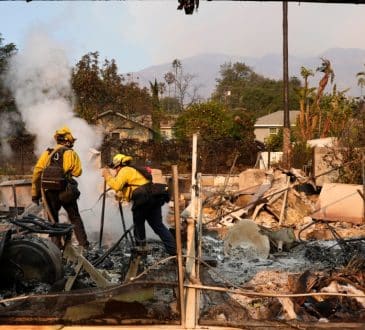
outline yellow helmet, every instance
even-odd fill
[[[73,136],[70,129],[66,126],[63,127],[55,131],[54,137],[56,140],[56,141],[61,137],[64,141],[68,141],[72,143],[77,139],[73,137]]]
[[[123,154],[116,154],[113,158],[111,166],[113,168],[115,168],[122,165],[125,165],[134,158],[130,157],[132,156],[128,156]]]

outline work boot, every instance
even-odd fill
[[[148,249],[147,245],[143,245],[139,246],[135,246],[131,248],[131,253],[137,256],[147,256],[149,251],[149,247]]]
[[[83,248],[88,249],[90,244],[87,238],[87,235],[83,224],[81,218],[76,218],[78,217],[74,218],[71,221],[74,227],[73,230],[77,240],[80,246],[85,247]]]

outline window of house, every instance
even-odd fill
[[[111,134],[111,138],[114,139],[119,139],[120,137],[120,133],[118,132],[112,132]]]
[[[276,135],[278,132],[278,128],[269,128],[269,135]]]

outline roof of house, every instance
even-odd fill
[[[280,110],[275,112],[258,118],[254,126],[257,127],[263,127],[272,126],[276,127],[277,126],[281,127],[283,126],[284,116],[284,110]],[[290,110],[289,113],[290,121],[291,125],[295,125],[298,114],[299,115],[300,111],[294,110]]]
[[[106,116],[107,115],[115,115],[120,117],[126,120],[134,123],[149,130],[153,132],[153,129],[150,127],[142,123],[127,116],[119,112],[117,112],[112,110],[108,110],[99,114],[96,118],[97,119],[99,119]]]

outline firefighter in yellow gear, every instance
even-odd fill
[[[161,204],[154,200],[150,194],[148,188],[148,184],[152,182],[152,175],[147,170],[143,171],[140,169],[131,165],[132,157],[122,154],[117,154],[113,157],[113,161],[110,166],[117,172],[114,177],[108,168],[103,169],[102,174],[108,186],[112,188],[118,194],[120,191],[123,199],[129,202],[133,201],[132,210],[134,229],[134,236],[137,246],[144,246],[146,242],[145,221],[149,222],[148,223],[155,233],[159,236],[163,243],[167,252],[171,255],[176,255],[176,245],[174,237],[164,224],[162,220],[162,215]]]
[[[31,193],[32,191],[32,201],[38,205],[42,196],[41,189],[44,189],[44,193],[50,214],[55,222],[59,222],[59,210],[63,207],[66,211],[70,221],[74,227],[74,233],[80,245],[87,249],[89,244],[83,222],[78,209],[77,200],[79,193],[77,189],[77,182],[72,177],[79,177],[82,173],[82,167],[80,159],[78,155],[72,148],[76,140],[68,127],[63,127],[55,132],[54,137],[57,143],[55,147],[48,149],[41,154],[33,170]],[[52,165],[56,170],[52,178],[53,185],[46,185],[50,183],[45,176],[47,171]],[[66,187],[68,183],[75,187],[76,192],[72,193],[66,192]],[[60,240],[55,238],[52,240],[60,247]]]
[[[135,191],[138,187],[148,183],[149,181],[139,172],[135,168],[128,166],[132,160],[132,157],[121,154],[117,154],[113,159],[113,163],[111,164],[111,168],[118,169],[116,176],[113,176],[108,168],[103,168],[103,175],[107,183],[107,185],[115,191],[119,193],[118,196],[125,201],[130,202],[134,189]]]

